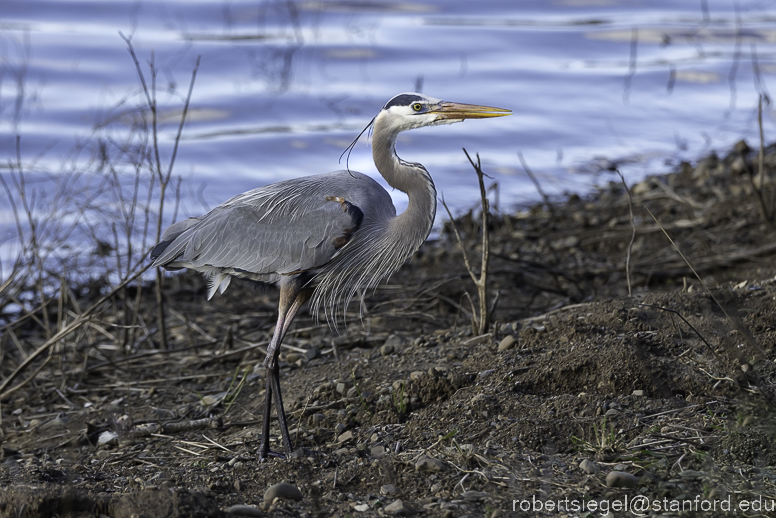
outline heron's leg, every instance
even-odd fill
[[[300,288],[294,284],[281,285],[280,292],[279,315],[272,339],[267,349],[267,355],[264,361],[265,373],[267,378],[263,419],[263,433],[259,456],[260,461],[264,461],[269,454],[269,435],[271,408],[273,398],[276,406],[285,454],[289,458],[291,451],[291,443],[287,425],[280,387],[278,358],[282,341],[290,325],[299,309],[311,296],[312,290]]]

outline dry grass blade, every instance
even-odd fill
[[[623,175],[618,168],[617,172],[621,179],[621,181],[628,197],[629,214],[632,231],[631,238],[627,250],[625,270],[626,270],[626,276],[628,291],[628,296],[632,296],[631,274],[630,261],[631,263],[632,250],[636,235],[636,227],[633,210],[632,196],[631,192],[626,183]]]

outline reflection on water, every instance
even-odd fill
[[[745,137],[755,140],[757,95],[766,93],[776,66],[776,11],[772,2],[739,5],[723,0],[634,2],[594,1],[453,2],[433,0],[419,2],[355,1],[221,1],[99,2],[4,0],[0,36],[0,154],[4,162],[15,159],[15,135],[21,135],[21,156],[29,171],[85,170],[99,162],[84,142],[126,138],[143,101],[135,71],[118,31],[130,35],[143,64],[153,56],[159,71],[157,83],[162,151],[169,154],[194,60],[203,57],[175,170],[188,183],[207,186],[202,196],[209,206],[254,186],[286,178],[338,169],[341,150],[385,102],[395,93],[417,89],[444,99],[509,107],[516,115],[501,120],[428,129],[402,135],[399,153],[427,165],[450,206],[462,210],[476,203],[470,192],[476,181],[460,148],[479,153],[500,189],[502,207],[538,198],[516,155],[521,152],[548,193],[585,190],[618,165],[630,181]],[[359,144],[350,160],[353,168],[376,175],[367,146]],[[767,109],[765,132],[772,135],[773,125]]]

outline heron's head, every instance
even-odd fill
[[[486,106],[465,104],[445,101],[416,93],[403,93],[394,97],[386,103],[374,121],[397,132],[427,126],[460,122],[466,119],[499,117],[511,114],[511,110]]]
[[[340,156],[340,161],[345,154],[349,155],[363,133],[374,130],[375,139],[379,136],[380,142],[394,142],[398,133],[407,130],[427,126],[456,123],[467,119],[501,117],[511,114],[511,110],[486,106],[465,104],[445,101],[417,93],[402,93],[389,100],[380,111]]]

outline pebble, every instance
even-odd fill
[[[690,470],[685,470],[680,473],[679,474],[680,477],[685,478],[700,478],[705,477],[706,473],[702,471]]]
[[[361,504],[358,504],[353,507],[354,509],[355,510],[359,512],[364,512],[369,510],[369,505],[365,503]]]
[[[479,500],[484,499],[488,497],[488,493],[480,491],[469,490],[462,493],[461,496],[463,499],[470,500]]]
[[[514,347],[517,341],[513,335],[508,335],[500,341],[498,348],[498,352],[506,351]]]
[[[410,379],[414,381],[416,381],[422,378],[425,374],[423,371],[413,371],[410,375]]]
[[[238,516],[257,517],[261,517],[265,514],[258,509],[254,507],[245,505],[233,505],[227,509],[227,513],[233,514]]]
[[[381,494],[388,496],[396,493],[397,487],[393,484],[385,484],[387,485],[383,485],[380,489]]]
[[[334,427],[335,434],[339,435],[343,433],[344,432],[346,428],[344,424],[340,423],[339,423]]]
[[[398,335],[390,335],[384,343],[384,346],[391,346],[392,350],[398,347],[403,345],[405,343],[405,339]]]
[[[636,397],[640,397],[644,396],[644,391],[642,390],[634,390],[632,393],[632,395]]]
[[[115,432],[109,431],[104,431],[99,435],[98,440],[98,446],[105,445],[113,445],[118,444],[118,436]]]
[[[436,366],[438,367],[433,367],[429,368],[428,373],[430,376],[437,377],[445,377],[448,375],[448,371],[446,367],[440,366]]]
[[[352,431],[348,431],[343,433],[339,436],[337,440],[339,443],[343,443],[352,439],[353,435]]]
[[[289,363],[294,363],[303,358],[302,354],[294,352],[293,352],[286,354],[286,362]]]
[[[606,478],[606,485],[609,487],[619,487],[632,488],[638,486],[638,478],[631,474],[619,471],[611,471]]]
[[[384,345],[380,347],[380,352],[381,356],[387,356],[391,355],[394,351],[394,346],[390,344],[384,344]]]
[[[416,512],[409,504],[405,503],[402,500],[398,499],[393,502],[384,508],[384,511],[389,514],[404,516],[414,515]]]
[[[347,397],[350,398],[357,397],[359,396],[359,392],[357,388],[354,386],[355,387],[351,387],[347,392]]]
[[[381,445],[377,446],[375,446],[371,448],[370,452],[373,457],[379,459],[383,457],[385,455],[386,451],[385,447]]]
[[[319,424],[323,422],[324,422],[326,418],[324,414],[322,414],[316,413],[311,416],[312,423]]]
[[[440,460],[425,456],[420,458],[415,465],[415,470],[419,472],[439,472],[445,469],[445,463]]]
[[[265,492],[263,497],[265,510],[269,508],[273,501],[277,498],[301,501],[303,498],[301,491],[294,485],[287,483],[280,483],[269,487]]]
[[[589,474],[593,475],[597,474],[600,470],[596,463],[587,459],[583,459],[579,464],[579,468]]]
[[[342,382],[338,382],[336,386],[336,389],[338,393],[343,394],[346,392],[346,384]]]

